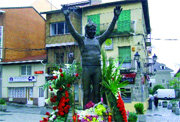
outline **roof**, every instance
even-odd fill
[[[27,57],[13,60],[7,60],[0,62],[0,64],[13,64],[24,63],[28,63],[41,62],[44,60],[46,60],[47,56],[45,53],[44,55],[32,56]]]
[[[175,75],[173,76],[176,77],[179,72],[180,74],[180,67],[179,69]]]
[[[42,17],[42,15],[32,6],[25,6],[23,7],[0,7],[0,9],[23,9],[30,8],[34,9],[35,12],[39,14],[43,19],[44,20],[45,20],[44,17]]]
[[[156,62],[154,66],[154,69],[157,71],[168,71],[173,72],[173,70],[169,68],[164,64],[162,63]],[[165,69],[161,69],[161,66],[165,66]]]
[[[83,6],[79,5],[79,3],[78,2],[73,4],[74,3],[69,4],[65,4],[66,6],[75,7],[76,5],[77,9],[85,9],[94,8],[92,9],[100,7],[112,6],[116,6],[118,4],[124,4],[133,3],[142,2],[142,4],[144,15],[145,23],[147,31],[147,34],[150,34],[151,30],[150,25],[149,12],[148,8],[148,4],[147,0],[123,0],[125,1],[120,1],[110,2],[98,4],[93,5],[87,4],[81,5]],[[60,9],[58,10],[52,11],[42,12],[39,14],[50,14],[62,12],[62,10]]]

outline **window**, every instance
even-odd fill
[[[165,66],[160,66],[160,67],[163,71],[165,68]]]
[[[31,66],[29,65],[24,65],[26,66],[21,66],[21,75],[31,75]]]
[[[117,22],[117,26],[118,32],[130,32],[131,28],[131,11],[129,10],[123,10],[121,13]]]
[[[16,87],[12,88],[8,88],[8,97],[11,98],[25,98],[26,96],[26,88],[20,87],[14,88]]]
[[[64,53],[55,53],[55,58],[56,64],[63,64],[64,62]]]
[[[69,31],[66,23],[64,22],[60,22],[58,23],[51,23],[50,26],[50,35],[52,36],[61,34],[65,34],[69,33]]]
[[[94,23],[95,23],[97,27],[96,28],[96,34],[99,35],[100,33],[100,14],[94,14],[96,15],[91,15],[87,16],[87,21],[90,20]]]
[[[165,83],[165,79],[162,79],[162,83],[164,84]]]
[[[124,60],[123,64],[124,63],[130,63],[131,61],[131,50],[130,46],[125,46],[123,47],[119,47],[119,59],[120,63]]]
[[[44,91],[43,87],[39,87],[39,97],[44,97]]]

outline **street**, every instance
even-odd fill
[[[42,108],[36,107],[30,107],[18,106],[14,106],[8,105],[7,110],[8,111],[4,112],[0,111],[0,121],[5,122],[39,122],[39,120],[42,120],[42,117],[48,117],[45,115],[41,115],[40,112]],[[48,108],[47,111],[50,111]]]
[[[40,113],[42,109],[42,108],[37,107],[25,106],[8,105],[7,110],[8,111],[4,112],[0,111],[0,121],[5,122],[39,122],[39,120],[42,120],[42,117],[46,117],[46,115],[41,115]],[[153,110],[147,110],[146,115],[146,122],[180,122],[180,115],[175,115],[175,114],[171,112],[172,111],[166,108],[162,108],[162,106],[158,106],[158,109],[154,109],[154,107],[153,106]],[[51,109],[47,109],[45,110],[51,112]]]

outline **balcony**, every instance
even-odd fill
[[[111,35],[112,36],[127,35],[131,35],[135,33],[135,21],[129,21],[131,22],[123,21],[119,23],[121,23],[122,24],[118,24],[118,22],[117,22]],[[99,35],[105,32],[108,28],[110,24],[111,23],[103,23],[99,25],[97,25],[97,31],[96,35]]]
[[[131,62],[124,62],[121,67],[120,70],[121,75],[122,74],[127,73],[131,73],[136,72],[135,65],[135,64],[134,60],[129,61]],[[119,66],[121,63],[122,62],[119,62]]]

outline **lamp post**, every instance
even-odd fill
[[[137,63],[137,73],[140,77],[140,81],[141,79],[141,67],[139,59],[140,59],[140,56],[138,52],[136,52],[134,56],[134,59]],[[143,102],[143,89],[142,82],[140,82],[141,92],[141,102]]]
[[[140,56],[138,52],[136,52],[134,56],[134,59],[137,63],[137,75],[138,73],[141,79],[142,71],[140,61]],[[144,63],[145,68],[146,67],[149,67],[154,65],[156,63],[157,57],[155,53],[152,58],[152,62],[150,63]],[[143,101],[143,91],[144,91],[142,82],[140,83],[141,91],[141,101]],[[151,68],[154,69],[153,67]]]

